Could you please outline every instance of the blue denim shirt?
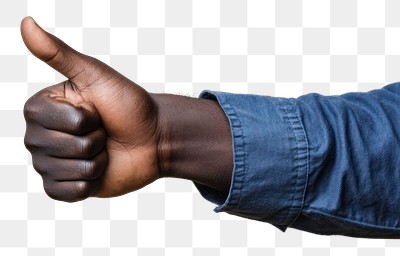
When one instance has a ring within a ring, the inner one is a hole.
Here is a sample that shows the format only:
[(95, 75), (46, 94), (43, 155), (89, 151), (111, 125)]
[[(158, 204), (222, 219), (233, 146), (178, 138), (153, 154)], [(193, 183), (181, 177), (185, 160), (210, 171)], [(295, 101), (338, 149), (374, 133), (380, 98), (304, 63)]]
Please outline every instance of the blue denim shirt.
[(204, 91), (199, 97), (218, 101), (229, 120), (233, 142), (234, 166), (230, 190), (227, 197), (210, 188), (196, 184), (201, 194), (208, 200), (217, 204), (216, 212), (222, 211), (247, 218), (270, 223), (283, 231), (290, 227), (315, 233), (328, 235), (335, 234), (360, 237), (381, 238), (400, 238), (400, 83), (396, 83), (365, 93), (349, 93), (338, 96), (323, 96), (315, 93), (302, 96), (296, 99), (253, 95), (243, 95), (218, 92)]

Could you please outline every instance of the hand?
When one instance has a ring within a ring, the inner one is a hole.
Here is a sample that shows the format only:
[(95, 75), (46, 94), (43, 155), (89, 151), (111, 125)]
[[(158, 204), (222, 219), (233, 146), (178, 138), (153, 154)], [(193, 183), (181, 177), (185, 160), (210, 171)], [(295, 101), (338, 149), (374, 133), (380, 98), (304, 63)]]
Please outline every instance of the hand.
[(107, 197), (116, 196), (136, 190), (156, 180), (160, 175), (158, 149), (159, 131), (157, 106), (151, 96), (143, 89), (110, 67), (95, 59), (77, 52), (57, 38), (41, 29), (32, 18), (28, 17), (21, 22), (21, 33), (26, 46), (34, 55), (68, 78), (65, 82), (47, 88), (37, 93), (26, 102), (24, 112), (27, 125), (25, 139), (25, 145), (32, 154), (33, 166), (42, 177), (45, 191), (52, 198), (70, 202), (84, 199), (90, 196)]

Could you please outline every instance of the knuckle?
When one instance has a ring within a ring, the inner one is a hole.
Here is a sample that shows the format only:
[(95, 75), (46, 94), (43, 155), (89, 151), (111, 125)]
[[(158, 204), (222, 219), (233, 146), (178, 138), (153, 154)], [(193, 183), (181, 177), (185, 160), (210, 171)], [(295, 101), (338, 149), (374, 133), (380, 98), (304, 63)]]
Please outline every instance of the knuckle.
[(85, 178), (89, 179), (93, 179), (97, 178), (98, 174), (98, 170), (99, 168), (97, 162), (92, 160), (86, 160), (88, 161), (84, 161), (83, 168), (83, 174), (82, 174)]
[(28, 124), (27, 125), (27, 126), (24, 138), (24, 144), (27, 149), (31, 152), (35, 152), (42, 151), (46, 144), (46, 140), (44, 139), (45, 137), (42, 130), (36, 126)]
[(39, 148), (38, 142), (34, 137), (30, 136), (27, 133), (24, 138), (24, 144), (27, 149), (32, 152), (33, 151)]
[(105, 147), (107, 143), (107, 135), (104, 129), (100, 129), (101, 131), (100, 135), (102, 146)]
[(74, 187), (74, 191), (76, 201), (77, 200), (82, 200), (90, 196), (91, 192), (91, 188), (89, 183), (88, 182), (80, 181), (79, 183), (78, 181)]
[(30, 99), (28, 99), (24, 105), (23, 112), (24, 116), (26, 121), (32, 121), (36, 120), (40, 112), (38, 107), (35, 103), (34, 105), (33, 101), (31, 97)]
[(77, 111), (77, 112), (73, 114), (73, 126), (72, 128), (75, 133), (80, 135), (85, 133), (85, 132), (87, 125), (87, 120), (81, 111)]
[(105, 130), (103, 129), (105, 128), (100, 128), (101, 136), (104, 140), (106, 139), (107, 135)]
[(80, 151), (83, 157), (87, 158), (91, 158), (93, 153), (93, 145), (94, 145), (93, 141), (89, 138), (82, 138), (79, 143), (80, 143)]
[(85, 137), (81, 137), (79, 143), (79, 149), (82, 156), (87, 159), (93, 158), (104, 146), (106, 141), (106, 137), (105, 133), (103, 129), (99, 129)]
[(47, 89), (43, 89), (32, 96), (26, 101), (23, 108), (23, 112), (24, 116), (27, 121), (33, 121), (37, 120), (39, 116), (43, 114), (43, 110), (45, 110), (48, 104), (48, 101), (46, 100), (48, 92), (48, 90)]
[(36, 171), (38, 173), (42, 176), (46, 176), (46, 175), (48, 172), (45, 164), (44, 163), (43, 159), (38, 159), (38, 157), (34, 156), (32, 156), (32, 165), (33, 167)]

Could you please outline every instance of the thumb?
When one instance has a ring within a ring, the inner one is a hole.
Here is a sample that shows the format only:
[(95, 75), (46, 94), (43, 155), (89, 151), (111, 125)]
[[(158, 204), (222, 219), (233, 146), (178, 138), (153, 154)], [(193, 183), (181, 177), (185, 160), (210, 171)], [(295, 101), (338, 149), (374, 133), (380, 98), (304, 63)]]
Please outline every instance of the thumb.
[(59, 39), (43, 30), (31, 17), (25, 17), (21, 23), (21, 34), (25, 44), (31, 53), (68, 78), (71, 79), (75, 77), (84, 70), (84, 65), (86, 56), (76, 51)]

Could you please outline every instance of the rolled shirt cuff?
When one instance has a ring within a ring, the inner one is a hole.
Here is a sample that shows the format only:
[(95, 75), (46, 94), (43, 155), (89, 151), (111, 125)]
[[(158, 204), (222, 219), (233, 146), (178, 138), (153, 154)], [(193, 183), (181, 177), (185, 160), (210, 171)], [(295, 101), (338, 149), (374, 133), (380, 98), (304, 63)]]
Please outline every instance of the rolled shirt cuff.
[(216, 212), (223, 212), (247, 218), (270, 223), (283, 231), (294, 222), (302, 210), (307, 182), (309, 165), (307, 138), (297, 111), (296, 102), (292, 99), (265, 96), (232, 94), (221, 92), (203, 91), (198, 97), (217, 101), (229, 120), (231, 130), (233, 150), (233, 165), (232, 178), (229, 193), (227, 197), (214, 189), (195, 183), (196, 187), (204, 198), (218, 205), (215, 209)]

